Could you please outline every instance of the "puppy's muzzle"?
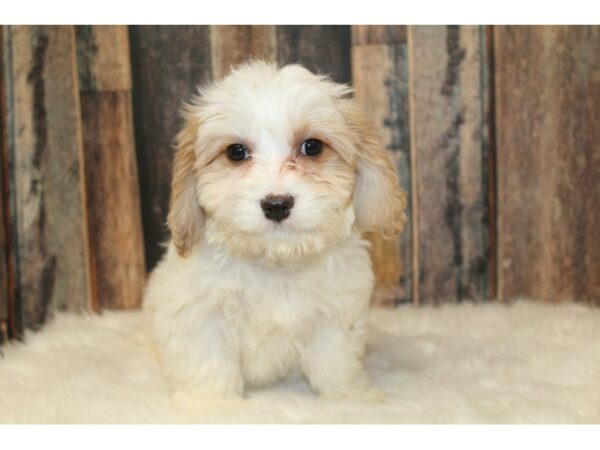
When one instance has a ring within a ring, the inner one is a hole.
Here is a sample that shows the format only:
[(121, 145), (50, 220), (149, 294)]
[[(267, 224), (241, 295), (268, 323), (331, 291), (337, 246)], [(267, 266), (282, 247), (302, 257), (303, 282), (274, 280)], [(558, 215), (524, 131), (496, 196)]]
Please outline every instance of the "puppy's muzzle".
[(268, 195), (265, 199), (261, 200), (260, 204), (266, 218), (273, 221), (280, 222), (290, 215), (290, 211), (294, 204), (294, 197), (287, 195)]

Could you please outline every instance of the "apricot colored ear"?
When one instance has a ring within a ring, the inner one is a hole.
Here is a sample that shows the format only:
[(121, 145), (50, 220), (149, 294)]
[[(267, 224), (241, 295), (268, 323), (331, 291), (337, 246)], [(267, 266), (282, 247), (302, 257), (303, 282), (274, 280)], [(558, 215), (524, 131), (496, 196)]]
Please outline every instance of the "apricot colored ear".
[(353, 198), (357, 227), (363, 231), (371, 231), (380, 233), (387, 238), (394, 238), (401, 232), (407, 220), (405, 210), (407, 203), (405, 193), (401, 190), (398, 179), (389, 157), (377, 133), (364, 114), (352, 100), (343, 99), (342, 113), (356, 140), (355, 144), (358, 149), (357, 172), (357, 180)]
[(192, 119), (188, 119), (184, 127), (177, 137), (177, 147), (173, 167), (172, 186), (170, 206), (167, 222), (172, 234), (172, 240), (179, 255), (184, 257), (188, 255), (193, 247), (200, 239), (204, 222), (204, 216), (196, 196), (195, 146), (197, 125)]

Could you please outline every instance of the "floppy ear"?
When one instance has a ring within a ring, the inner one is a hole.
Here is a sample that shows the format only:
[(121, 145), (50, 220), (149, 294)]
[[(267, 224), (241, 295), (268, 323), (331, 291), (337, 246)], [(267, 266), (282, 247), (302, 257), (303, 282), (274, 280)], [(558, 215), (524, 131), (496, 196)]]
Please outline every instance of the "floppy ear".
[(172, 240), (179, 255), (185, 257), (189, 254), (193, 246), (199, 241), (204, 221), (203, 213), (198, 202), (196, 194), (195, 147), (197, 124), (192, 118), (188, 117), (184, 127), (177, 137), (177, 145), (173, 168), (170, 208), (167, 221), (172, 234)]
[(402, 230), (406, 222), (405, 208), (407, 203), (405, 193), (401, 190), (397, 176), (386, 151), (377, 133), (365, 115), (351, 99), (343, 99), (342, 112), (347, 124), (351, 129), (357, 150), (357, 177), (353, 200), (357, 226), (362, 231), (371, 231), (380, 233), (386, 238), (390, 239), (396, 237)]

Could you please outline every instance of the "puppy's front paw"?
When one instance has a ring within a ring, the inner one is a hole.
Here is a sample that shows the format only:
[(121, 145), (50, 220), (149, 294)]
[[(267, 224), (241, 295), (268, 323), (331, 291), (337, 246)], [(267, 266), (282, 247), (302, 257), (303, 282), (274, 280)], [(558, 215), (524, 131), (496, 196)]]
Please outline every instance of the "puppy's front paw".
[(189, 414), (196, 420), (209, 419), (212, 415), (233, 409), (240, 404), (242, 400), (242, 396), (236, 393), (227, 394), (217, 393), (211, 393), (193, 390), (177, 390), (172, 395), (172, 399), (176, 407), (182, 411)]

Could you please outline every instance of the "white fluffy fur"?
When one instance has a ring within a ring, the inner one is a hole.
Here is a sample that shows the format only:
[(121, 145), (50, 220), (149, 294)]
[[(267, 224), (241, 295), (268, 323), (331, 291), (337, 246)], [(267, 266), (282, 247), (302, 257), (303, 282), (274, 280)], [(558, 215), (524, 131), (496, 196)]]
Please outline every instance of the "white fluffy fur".
[(350, 399), (337, 400), (314, 396), (305, 380), (290, 380), (265, 388), (248, 390), (246, 398), (228, 405), (208, 404), (193, 417), (177, 409), (160, 366), (154, 357), (130, 337), (142, 324), (141, 312), (107, 312), (100, 316), (59, 315), (40, 332), (27, 334), (27, 344), (15, 343), (1, 348), (5, 356), (0, 358), (0, 423), (113, 423), (222, 422), (352, 423), (356, 422), (417, 423), (600, 423), (600, 309), (571, 304), (553, 305), (520, 302), (510, 306), (495, 304), (472, 305), (468, 304), (433, 307), (403, 307), (393, 311), (376, 310), (371, 313), (371, 330), (365, 366), (372, 379), (385, 393), (386, 401), (380, 404)]
[[(150, 277), (144, 302), (150, 330), (167, 373), (181, 401), (203, 403), (207, 397), (229, 398), (243, 396), (245, 387), (264, 386), (290, 375), (304, 374), (315, 392), (326, 395), (376, 399), (379, 395), (364, 372), (361, 361), (367, 337), (367, 311), (373, 286), (373, 276), (367, 244), (359, 235), (364, 228), (392, 235), (399, 232), (404, 222), (404, 198), (385, 150), (357, 106), (348, 98), (349, 88), (313, 74), (299, 66), (276, 67), (259, 61), (244, 65), (218, 83), (204, 88), (185, 110), (186, 123), (179, 137), (173, 177), (173, 191), (169, 223), (173, 236), (168, 251)], [(295, 200), (290, 216), (280, 223), (266, 219), (259, 202), (270, 195), (291, 195)], [(243, 162), (232, 162), (224, 155), (228, 146), (237, 142), (246, 146), (251, 156)], [(300, 153), (303, 141), (316, 137), (325, 143), (323, 153), (314, 158)]]

